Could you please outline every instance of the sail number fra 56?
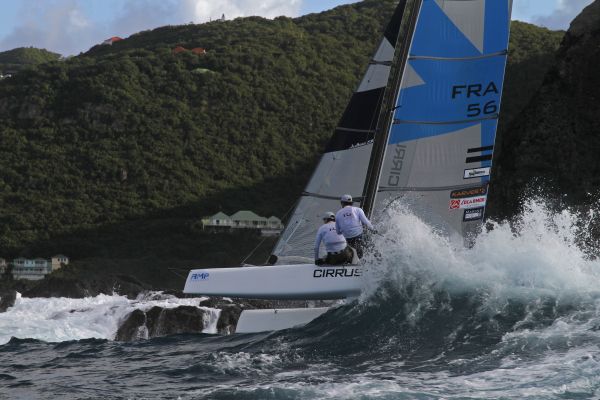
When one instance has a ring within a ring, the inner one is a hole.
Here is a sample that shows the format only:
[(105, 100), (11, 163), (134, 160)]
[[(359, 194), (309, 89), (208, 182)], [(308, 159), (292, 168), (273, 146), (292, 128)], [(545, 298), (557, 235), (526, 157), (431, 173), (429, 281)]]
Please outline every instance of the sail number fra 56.
[[(479, 83), (460, 85), (456, 85), (452, 87), (452, 100), (459, 98), (474, 99), (484, 97), (490, 94), (500, 95), (497, 85), (493, 82), (491, 82), (486, 85)], [(498, 111), (498, 104), (496, 99), (490, 101), (473, 103), (467, 105), (467, 117), (472, 118), (476, 117), (496, 114)]]

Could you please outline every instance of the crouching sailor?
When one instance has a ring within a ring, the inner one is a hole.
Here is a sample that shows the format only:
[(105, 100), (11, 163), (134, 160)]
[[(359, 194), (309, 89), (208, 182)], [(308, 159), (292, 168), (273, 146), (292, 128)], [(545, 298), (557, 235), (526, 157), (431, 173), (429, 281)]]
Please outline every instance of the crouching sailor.
[[(347, 245), (346, 240), (343, 235), (337, 233), (335, 223), (335, 215), (331, 212), (326, 212), (323, 217), (324, 224), (318, 229), (315, 245), (315, 264), (318, 265), (324, 264), (333, 265), (339, 265), (351, 263), (353, 258), (353, 252)], [(326, 259), (319, 259), (319, 251), (321, 242), (324, 242), (327, 253)]]

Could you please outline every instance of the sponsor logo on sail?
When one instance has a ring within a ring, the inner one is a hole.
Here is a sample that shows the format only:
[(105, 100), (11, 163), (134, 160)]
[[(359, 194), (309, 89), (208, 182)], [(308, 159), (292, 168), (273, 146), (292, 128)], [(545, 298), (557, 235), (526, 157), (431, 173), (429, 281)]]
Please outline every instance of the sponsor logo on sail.
[(470, 209), (485, 206), (487, 200), (487, 196), (476, 196), (478, 197), (473, 197), (461, 199), (452, 199), (450, 202), (450, 210), (465, 209)]
[(195, 273), (191, 274), (190, 279), (192, 281), (203, 281), (208, 280), (209, 276), (209, 273), (205, 272), (201, 273)]
[(388, 186), (393, 187), (398, 187), (400, 184), (400, 176), (403, 168), (403, 164), (406, 154), (406, 146), (399, 144), (395, 146), (394, 155), (392, 160), (392, 164), (388, 179)]
[(490, 175), (491, 168), (489, 167), (486, 167), (482, 168), (468, 169), (464, 170), (464, 179), (471, 179), (476, 178), (485, 177)]
[(450, 197), (453, 199), (458, 199), (479, 196), (486, 195), (487, 193), (487, 185), (482, 187), (470, 188), (466, 189), (456, 190), (451, 192)]
[(325, 268), (321, 269), (315, 269), (313, 273), (313, 278), (326, 278), (347, 277), (358, 277), (362, 276), (362, 270), (358, 268)]
[(484, 215), (484, 212), (485, 208), (483, 207), (476, 207), (478, 208), (469, 209), (465, 210), (463, 220), (465, 222), (479, 220), (483, 219)]

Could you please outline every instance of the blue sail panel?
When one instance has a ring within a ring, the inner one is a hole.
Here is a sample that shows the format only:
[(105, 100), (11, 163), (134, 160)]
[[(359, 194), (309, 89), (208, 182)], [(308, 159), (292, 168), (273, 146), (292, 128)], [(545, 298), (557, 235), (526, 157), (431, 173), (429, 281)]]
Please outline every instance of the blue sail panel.
[(467, 120), (477, 120), (497, 116), (500, 105), (506, 56), (501, 56), (463, 60), (414, 59), (409, 61), (409, 65), (420, 78), (422, 84), (403, 89), (398, 98), (395, 119), (406, 121), (437, 122), (453, 122)]
[(506, 51), (509, 36), (510, 2), (505, 0), (424, 0), (421, 9), (411, 49), (410, 56), (423, 56), (452, 58), (461, 57), (472, 57)]

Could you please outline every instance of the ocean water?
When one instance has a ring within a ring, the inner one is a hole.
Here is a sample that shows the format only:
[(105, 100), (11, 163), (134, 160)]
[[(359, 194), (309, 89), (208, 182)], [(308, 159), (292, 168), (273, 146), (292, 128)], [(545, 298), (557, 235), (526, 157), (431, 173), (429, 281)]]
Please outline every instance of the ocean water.
[(548, 212), (541, 202), (531, 202), (516, 226), (495, 222), (491, 231), (481, 234), (473, 248), (456, 247), (413, 216), (401, 210), (392, 211), (375, 242), (380, 254), (366, 260), (371, 272), (360, 300), (332, 310), (304, 327), (282, 331), (249, 335), (215, 336), (218, 310), (206, 310), (205, 334), (179, 335), (127, 343), (112, 341), (120, 320), (135, 308), (147, 309), (154, 305), (173, 308), (180, 304), (197, 305), (201, 299), (143, 298), (134, 301), (118, 296), (101, 296), (85, 299), (18, 299), (14, 307), (0, 315), (0, 399), (402, 399), (600, 399), (600, 262), (589, 257), (579, 244), (586, 236), (585, 221), (590, 216)]

